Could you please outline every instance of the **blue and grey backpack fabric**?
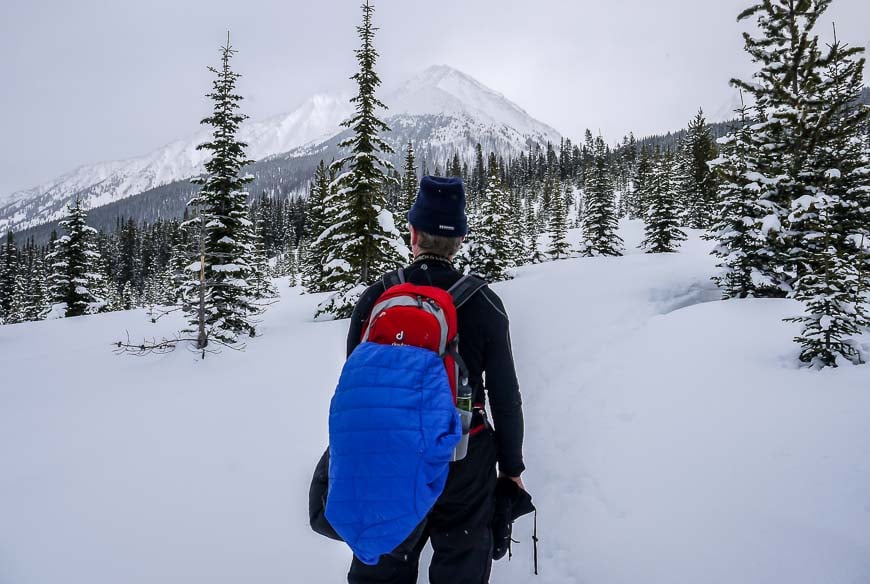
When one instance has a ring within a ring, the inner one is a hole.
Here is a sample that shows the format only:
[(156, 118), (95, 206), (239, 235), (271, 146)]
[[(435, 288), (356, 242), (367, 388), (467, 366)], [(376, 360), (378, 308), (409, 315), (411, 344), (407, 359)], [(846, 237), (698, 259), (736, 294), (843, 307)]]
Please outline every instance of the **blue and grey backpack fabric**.
[(435, 352), (412, 346), (392, 346), (366, 342), (357, 347), (345, 363), (330, 409), (329, 424), (330, 451), (329, 484), (325, 514), (329, 523), (349, 546), (360, 561), (370, 565), (376, 564), (380, 556), (391, 552), (408, 537), (427, 515), (444, 489), (455, 447), (462, 436), (461, 423), (454, 404), (443, 361)]

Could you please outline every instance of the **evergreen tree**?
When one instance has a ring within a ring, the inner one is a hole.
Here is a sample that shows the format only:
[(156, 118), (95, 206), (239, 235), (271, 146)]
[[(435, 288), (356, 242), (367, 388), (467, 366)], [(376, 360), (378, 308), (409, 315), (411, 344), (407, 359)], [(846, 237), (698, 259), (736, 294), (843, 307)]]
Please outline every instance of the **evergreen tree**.
[(555, 169), (552, 167), (548, 167), (541, 190), (540, 205), (538, 211), (538, 215), (542, 228), (548, 224), (555, 204), (558, 202), (561, 194), (556, 184)]
[(509, 234), (511, 215), (507, 195), (499, 180), (499, 170), (495, 154), (490, 154), (487, 188), (480, 201), (476, 212), (472, 215), (470, 228), (463, 255), (466, 271), (480, 276), (490, 282), (501, 281), (509, 278), (508, 271), (513, 266), (511, 241)]
[(112, 278), (111, 271), (109, 265), (109, 258), (101, 252), (99, 261), (95, 263), (94, 267), (100, 278), (95, 282), (93, 290), (94, 295), (102, 300), (104, 303), (102, 310), (107, 311), (119, 310), (114, 301), (113, 292), (115, 284)]
[[(859, 276), (859, 258), (853, 247), (847, 244), (836, 220), (848, 203), (835, 194), (820, 190), (813, 196), (807, 195), (795, 205), (799, 207), (792, 214), (793, 221), (800, 226), (807, 237), (797, 258), (802, 264), (801, 276), (795, 282), (795, 297), (806, 305), (804, 315), (786, 320), (798, 322), (803, 325), (801, 335), (795, 339), (803, 348), (800, 360), (815, 367), (836, 366), (840, 356), (855, 362), (860, 361), (860, 356), (851, 338), (861, 333), (861, 326), (866, 324), (865, 299), (856, 297), (855, 291)], [(841, 178), (832, 170), (829, 176), (832, 181)]]
[(758, 198), (767, 211), (762, 221), (767, 240), (764, 251), (767, 262), (758, 267), (763, 279), (775, 284), (764, 288), (773, 296), (783, 296), (788, 294), (797, 275), (789, 250), (794, 239), (801, 239), (801, 234), (790, 230), (788, 218), (792, 203), (809, 193), (806, 179), (807, 157), (814, 144), (819, 110), (824, 106), (815, 96), (824, 63), (813, 30), (818, 20), (830, 4), (831, 0), (764, 0), (743, 11), (738, 17), (740, 21), (754, 17), (760, 30), (758, 37), (744, 32), (745, 48), (759, 68), (751, 81), (732, 80), (733, 84), (754, 96), (758, 120), (752, 125), (755, 140), (760, 146), (756, 172), (760, 174)]
[(25, 313), (27, 300), (28, 276), (23, 269), (20, 268), (15, 278), (11, 305), (6, 322), (10, 324), (25, 322)]
[(273, 298), (277, 296), (277, 291), (272, 283), (271, 279), (269, 261), (265, 247), (264, 236), (261, 230), (262, 223), (255, 223), (253, 230), (253, 250), (251, 262), (252, 274), (251, 279), (251, 283), (253, 290), (253, 297), (258, 299)]
[(373, 6), (367, 1), (362, 5), (363, 23), (357, 28), (362, 46), (356, 52), (359, 70), (352, 78), (358, 84), (358, 95), (351, 100), (356, 106), (356, 114), (342, 125), (352, 130), (352, 136), (340, 143), (340, 147), (350, 147), (350, 154), (331, 165), (337, 169), (349, 166), (348, 170), (339, 175), (335, 182), (339, 198), (335, 225), (330, 227), (331, 248), (325, 264), (327, 286), (336, 292), (319, 306), (317, 314), (344, 318), (349, 317), (360, 294), (386, 272), (402, 265), (408, 260), (409, 253), (395, 224), (393, 213), (388, 209), (384, 190), (389, 179), (387, 172), (394, 167), (379, 154), (389, 154), (394, 151), (379, 133), (389, 131), (389, 127), (377, 117), (377, 109), (386, 107), (374, 94), (381, 82), (375, 70), (378, 54), (373, 45), (375, 29), (372, 25)]
[(33, 321), (40, 320), (46, 308), (45, 270), (42, 254), (32, 241), (25, 247), (26, 269), (21, 272), (27, 276), (23, 278), (24, 282), (23, 297), (21, 303), (21, 321)]
[(541, 234), (540, 222), (536, 213), (534, 201), (530, 196), (525, 200), (523, 221), (524, 225), (526, 249), (524, 255), (527, 261), (534, 264), (541, 263), (546, 260), (546, 257), (541, 251), (539, 247), (539, 238)]
[(510, 224), (508, 228), (509, 246), (511, 250), (511, 257), (513, 265), (520, 266), (529, 262), (528, 248), (529, 249), (526, 239), (525, 226), (525, 216), (523, 199), (519, 191), (512, 191), (510, 197)]
[(138, 306), (138, 300), (133, 285), (129, 281), (124, 283), (120, 295), (120, 304), (122, 310), (132, 310)]
[(404, 174), (402, 180), (402, 203), (399, 210), (398, 216), (402, 230), (406, 245), (410, 245), (410, 232), (407, 226), (407, 216), (413, 205), (416, 200), (419, 184), (419, 179), (417, 175), (415, 155), (412, 143), (409, 140), (405, 160)]
[(847, 48), (835, 39), (830, 52), (825, 73), (818, 88), (818, 99), (826, 106), (818, 122), (819, 131), (814, 149), (809, 153), (807, 167), (817, 175), (809, 180), (808, 193), (793, 203), (789, 221), (793, 230), (802, 234), (789, 249), (799, 274), (794, 284), (794, 296), (805, 303), (805, 314), (790, 320), (803, 324), (801, 335), (796, 340), (802, 347), (801, 360), (814, 367), (836, 366), (840, 357), (855, 362), (862, 361), (853, 338), (869, 324), (866, 292), (862, 286), (865, 250), (862, 244), (869, 230), (867, 202), (870, 190), (870, 160), (862, 142), (862, 132), (870, 112), (858, 102), (863, 85), (864, 59), (856, 57), (864, 50)]
[(679, 228), (678, 195), (679, 191), (675, 175), (675, 167), (678, 163), (675, 156), (669, 152), (666, 156), (660, 158), (655, 171), (653, 183), (648, 201), (648, 212), (645, 228), (645, 238), (640, 247), (650, 253), (666, 253), (675, 252), (680, 243), (686, 239), (686, 234)]
[(632, 188), (627, 211), (630, 219), (642, 219), (647, 216), (649, 203), (654, 179), (653, 162), (646, 146), (641, 147), (640, 157), (635, 170)]
[[(570, 245), (567, 240), (568, 222), (567, 224), (568, 208), (564, 201), (561, 197), (557, 197), (557, 204), (553, 205), (549, 220), (548, 232), (549, 236), (549, 243), (547, 251), (548, 256), (554, 260), (564, 259), (570, 256)], [(561, 190), (557, 181), (556, 186), (557, 192)]]
[(5, 238), (5, 242), (0, 249), (0, 324), (7, 321), (11, 315), (12, 309), (13, 299), (15, 295), (16, 281), (18, 270), (17, 248), (15, 244), (13, 232), (8, 231)]
[(292, 248), (288, 242), (288, 246), (284, 255), (285, 259), (285, 269), (284, 274), (288, 279), (290, 288), (297, 286), (299, 282), (299, 248)]
[(707, 238), (718, 242), (712, 252), (720, 261), (718, 274), (714, 279), (722, 291), (724, 299), (769, 296), (767, 289), (775, 285), (766, 276), (765, 267), (769, 260), (766, 254), (767, 237), (763, 230), (762, 220), (768, 214), (757, 194), (763, 189), (760, 183), (762, 175), (757, 171), (759, 152), (752, 130), (747, 106), (743, 105), (737, 112), (738, 116), (735, 126), (727, 136), (721, 140), (721, 156), (714, 161), (714, 168), (719, 176), (718, 182), (719, 198), (718, 218), (714, 223)]
[(486, 167), (482, 147), (479, 142), (475, 144), (474, 155), (474, 163), (471, 175), (471, 183), (469, 186), (469, 199), (474, 200), (485, 192), (486, 186)]
[(212, 92), (208, 96), (214, 103), (213, 114), (200, 122), (213, 128), (211, 141), (199, 145), (197, 149), (208, 151), (212, 157), (205, 163), (206, 174), (192, 181), (202, 186), (200, 191), (188, 204), (198, 212), (188, 223), (199, 233), (198, 259), (187, 271), (190, 277), (184, 288), (195, 293), (196, 303), (187, 305), (188, 324), (198, 334), (197, 349), (204, 349), (211, 339), (230, 345), (240, 342), (239, 334), (254, 336), (256, 330), (252, 317), (260, 313), (262, 309), (255, 304), (257, 292), (252, 282), (255, 272), (253, 265), (254, 245), (245, 187), (253, 178), (241, 176), (242, 169), (251, 162), (245, 155), (246, 144), (237, 140), (238, 127), (247, 117), (238, 111), (242, 97), (234, 92), (239, 75), (230, 68), (230, 61), (236, 51), (231, 47), (228, 34), (227, 43), (221, 49), (221, 65), (219, 69), (208, 67), (215, 76)]
[(585, 183), (585, 201), (583, 223), (583, 254), (589, 256), (622, 256), (623, 242), (616, 232), (618, 227), (615, 204), (615, 194), (608, 167), (607, 150), (601, 135), (595, 139), (593, 146), (593, 157), (587, 172)]
[(459, 159), (459, 155), (458, 151), (453, 153), (453, 158), (450, 163), (450, 168), (447, 169), (447, 175), (449, 176), (462, 178), (462, 163)]
[(307, 293), (315, 293), (328, 291), (324, 286), (323, 275), (323, 267), (328, 245), (330, 241), (329, 237), (319, 237), (330, 225), (329, 218), (326, 212), (326, 202), (334, 198), (334, 191), (330, 188), (330, 184), (334, 178), (322, 160), (316, 169), (310, 189), (309, 201), (306, 210), (306, 238), (313, 238), (312, 243), (308, 246), (302, 262), (302, 283)]
[[(194, 301), (192, 297), (194, 283), (188, 269), (196, 254), (192, 246), (191, 232), (195, 226), (190, 222), (189, 215), (185, 213), (186, 219), (174, 234), (171, 241), (171, 255), (169, 261), (170, 281), (173, 292), (171, 304), (179, 304), (185, 312), (189, 312)], [(116, 304), (120, 305), (119, 290), (114, 286), (113, 294)]]
[(699, 110), (698, 114), (689, 124), (684, 141), (682, 154), (685, 166), (685, 179), (682, 185), (686, 199), (686, 212), (689, 226), (696, 229), (709, 229), (716, 217), (718, 192), (715, 177), (708, 163), (716, 158), (717, 150), (713, 137), (702, 110)]
[(74, 317), (97, 312), (105, 306), (105, 300), (96, 296), (95, 291), (99, 288), (102, 277), (98, 272), (100, 257), (94, 241), (95, 229), (87, 225), (87, 215), (79, 199), (68, 205), (68, 215), (59, 225), (67, 232), (56, 240), (54, 249), (47, 258), (52, 268), (51, 285), (51, 295), (53, 303), (47, 315), (53, 318), (62, 317)]

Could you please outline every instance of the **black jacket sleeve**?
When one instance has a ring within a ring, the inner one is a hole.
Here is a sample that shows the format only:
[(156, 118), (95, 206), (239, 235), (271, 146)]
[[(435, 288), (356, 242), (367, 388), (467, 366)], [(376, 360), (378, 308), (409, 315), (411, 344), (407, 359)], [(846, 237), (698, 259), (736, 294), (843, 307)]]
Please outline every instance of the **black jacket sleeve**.
[(488, 319), (487, 341), (485, 345), (483, 369), (485, 376), (485, 386), (495, 429), (499, 470), (511, 477), (519, 476), (525, 469), (522, 452), (524, 432), (524, 424), (521, 395), (515, 369), (511, 346), (508, 317), (500, 298), (487, 287), (481, 292), (493, 312), (492, 318)]
[(321, 457), (315, 469), (310, 486), (309, 495), (309, 515), (311, 528), (317, 533), (332, 539), (341, 541), (341, 538), (329, 523), (325, 516), (325, 510), (328, 488), (329, 451), (328, 447)]

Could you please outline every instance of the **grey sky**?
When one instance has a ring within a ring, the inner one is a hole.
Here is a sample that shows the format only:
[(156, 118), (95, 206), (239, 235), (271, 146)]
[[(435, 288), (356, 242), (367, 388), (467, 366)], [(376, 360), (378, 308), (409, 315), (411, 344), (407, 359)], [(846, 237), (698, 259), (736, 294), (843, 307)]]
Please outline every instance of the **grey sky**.
[[(204, 67), (215, 62), (227, 27), (239, 52), (235, 66), (244, 76), (240, 85), (246, 113), (257, 119), (292, 109), (313, 93), (351, 89), (347, 77), (354, 72), (355, 26), (359, 18), (359, 0), (304, 1), (156, 0), (133, 2), (126, 0), (1, 0), (0, 13), (0, 194), (32, 186), (86, 163), (137, 156), (195, 131), (208, 106), (203, 96), (211, 80)], [(464, 71), (508, 97), (567, 136), (581, 139), (585, 127), (601, 131), (610, 142), (632, 130), (641, 135), (682, 127), (700, 105), (715, 119), (725, 117), (736, 96), (727, 79), (751, 72), (735, 17), (751, 0), (535, 0), (442, 0), (436, 3), (413, 0), (376, 0), (381, 75), (387, 88), (432, 64), (448, 64)], [(835, 0), (821, 31), (828, 38), (831, 20), (836, 20), (840, 38), (856, 45), (870, 41), (870, 4), (865, 0)]]

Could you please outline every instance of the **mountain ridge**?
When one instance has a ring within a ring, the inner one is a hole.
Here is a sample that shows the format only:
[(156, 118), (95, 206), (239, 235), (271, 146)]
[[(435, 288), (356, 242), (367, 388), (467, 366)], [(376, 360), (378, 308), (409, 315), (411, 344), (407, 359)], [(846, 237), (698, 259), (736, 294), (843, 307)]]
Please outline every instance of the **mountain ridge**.
[[(17, 231), (61, 218), (67, 203), (77, 197), (82, 198), (90, 209), (98, 209), (197, 176), (203, 172), (207, 153), (195, 148), (210, 137), (206, 129), (190, 137), (174, 141), (141, 157), (82, 166), (41, 185), (8, 195), (0, 203), (0, 233), (9, 229)], [(396, 125), (407, 129), (422, 118), (442, 116), (443, 122), (439, 128), (430, 128), (432, 136), (441, 144), (459, 141), (473, 129), (481, 134), (481, 141), (486, 142), (488, 135), (498, 135), (499, 145), (510, 150), (524, 149), (530, 142), (558, 141), (562, 136), (553, 128), (535, 119), (507, 98), (459, 70), (443, 65), (436, 65), (426, 69), (383, 98), (389, 109), (381, 114)], [(342, 133), (341, 123), (353, 113), (349, 97), (317, 94), (292, 111), (257, 121), (247, 121), (240, 129), (239, 138), (248, 144), (248, 156), (259, 163), (283, 157), (305, 158), (312, 152), (330, 150), (332, 138)], [(412, 130), (408, 132), (428, 146), (428, 137)], [(293, 179), (297, 191), (303, 182)]]

